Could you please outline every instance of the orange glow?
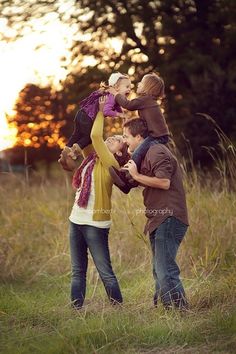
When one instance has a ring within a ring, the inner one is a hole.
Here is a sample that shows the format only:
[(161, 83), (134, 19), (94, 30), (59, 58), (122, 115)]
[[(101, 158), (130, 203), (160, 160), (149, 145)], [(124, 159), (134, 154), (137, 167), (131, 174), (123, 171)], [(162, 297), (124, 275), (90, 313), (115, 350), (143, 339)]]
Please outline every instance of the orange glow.
[[(60, 80), (65, 79), (67, 73), (60, 60), (61, 57), (70, 57), (69, 49), (73, 37), (71, 29), (67, 26), (58, 21), (44, 24), (38, 18), (35, 28), (35, 32), (28, 33), (25, 37), (18, 39), (14, 42), (0, 42), (0, 50), (1, 54), (0, 59), (0, 102), (0, 151), (13, 146), (17, 141), (16, 137), (17, 131), (16, 127), (7, 125), (6, 114), (13, 115), (12, 109), (14, 105), (19, 93), (27, 83), (39, 84), (43, 86), (49, 84), (58, 87), (60, 86)], [(28, 138), (24, 140), (24, 145), (30, 145), (32, 141)], [(4, 23), (0, 21), (0, 30), (5, 31)], [(55, 33), (60, 36), (61, 41), (55, 41)], [(49, 121), (53, 118), (48, 114), (45, 118)], [(28, 123), (31, 129), (33, 123)], [(51, 102), (46, 102), (47, 107)], [(26, 107), (30, 111), (31, 107)]]
[[(50, 136), (46, 141), (50, 144), (58, 144), (62, 149), (65, 144), (64, 138), (59, 136), (59, 129), (64, 123), (53, 123), (53, 115), (41, 113), (43, 121), (39, 125), (29, 121), (25, 126), (26, 129), (19, 139), (16, 137), (17, 133), (16, 127), (7, 123), (6, 115), (10, 117), (14, 115), (13, 108), (20, 92), (25, 86), (28, 83), (44, 86), (51, 85), (57, 88), (61, 88), (61, 83), (66, 77), (68, 73), (61, 58), (65, 58), (67, 63), (70, 61), (72, 41), (78, 36), (79, 39), (87, 41), (91, 39), (91, 34), (76, 34), (74, 27), (62, 23), (54, 16), (52, 22), (44, 22), (43, 19), (34, 19), (31, 24), (33, 27), (33, 31), (25, 31), (25, 36), (9, 43), (0, 40), (0, 102), (0, 151), (13, 146), (17, 143), (27, 146), (33, 146), (37, 148), (40, 144), (45, 143), (45, 137), (34, 137), (39, 129), (50, 127), (51, 131), (55, 133)], [(104, 43), (97, 43), (100, 49), (106, 48), (108, 54), (114, 51), (118, 54), (122, 51), (123, 40), (116, 38), (110, 38)], [(97, 64), (97, 60), (92, 56), (83, 56), (81, 63), (81, 70)], [(14, 35), (6, 26), (7, 21), (0, 21), (0, 31)], [(74, 105), (67, 106), (68, 112), (74, 109)], [(44, 106), (50, 106), (52, 102), (46, 101)], [(30, 112), (32, 107), (25, 107), (26, 111)], [(61, 40), (55, 40), (55, 32)], [(35, 100), (40, 101), (40, 97), (35, 97)]]
[(24, 141), (24, 145), (27, 146), (31, 144), (31, 140), (29, 139), (25, 139)]
[(8, 125), (4, 115), (3, 113), (1, 116), (0, 114), (0, 151), (11, 147), (16, 143), (16, 136), (17, 130), (14, 126), (10, 126)]

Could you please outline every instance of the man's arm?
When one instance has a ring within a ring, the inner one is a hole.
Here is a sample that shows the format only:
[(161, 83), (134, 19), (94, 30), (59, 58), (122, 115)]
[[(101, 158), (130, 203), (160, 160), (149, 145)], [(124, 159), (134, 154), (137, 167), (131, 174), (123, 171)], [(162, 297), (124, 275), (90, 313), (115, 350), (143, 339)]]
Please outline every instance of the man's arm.
[(162, 189), (167, 190), (170, 188), (170, 180), (168, 179), (153, 177), (146, 176), (141, 174), (137, 173), (137, 175), (132, 176), (135, 180), (141, 184), (149, 187)]
[(137, 170), (137, 167), (134, 161), (133, 160), (129, 160), (129, 161), (124, 167), (124, 169), (127, 169), (133, 178), (134, 179), (141, 184), (147, 186), (154, 188), (157, 188), (167, 190), (170, 188), (170, 179), (165, 178), (151, 177), (144, 175), (140, 174)]

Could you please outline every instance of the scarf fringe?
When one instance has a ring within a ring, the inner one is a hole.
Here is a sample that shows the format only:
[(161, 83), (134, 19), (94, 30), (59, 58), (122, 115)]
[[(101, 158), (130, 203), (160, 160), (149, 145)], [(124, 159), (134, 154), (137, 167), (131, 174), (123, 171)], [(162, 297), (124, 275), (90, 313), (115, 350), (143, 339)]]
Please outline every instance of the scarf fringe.
[[(92, 174), (94, 166), (96, 162), (96, 157), (97, 157), (96, 153), (92, 153), (84, 160), (80, 166), (76, 171), (73, 177), (72, 184), (73, 187), (79, 189), (77, 188), (81, 188), (79, 197), (77, 201), (78, 206), (83, 207), (81, 208), (86, 208), (88, 204), (89, 197), (91, 190)], [(90, 162), (90, 164), (86, 170), (85, 175), (84, 173), (83, 184), (82, 181), (82, 175), (83, 169), (89, 164)]]

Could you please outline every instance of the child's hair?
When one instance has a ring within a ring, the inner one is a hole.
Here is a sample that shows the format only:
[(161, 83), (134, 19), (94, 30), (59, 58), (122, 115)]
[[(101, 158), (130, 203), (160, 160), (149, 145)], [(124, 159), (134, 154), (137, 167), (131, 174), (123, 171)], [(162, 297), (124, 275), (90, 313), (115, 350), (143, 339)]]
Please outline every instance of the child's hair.
[(118, 72), (116, 73), (111, 74), (108, 80), (108, 86), (105, 82), (101, 82), (100, 84), (100, 88), (105, 90), (109, 88), (110, 86), (114, 86), (119, 85), (122, 79), (129, 79), (129, 76), (127, 74), (123, 74)]
[(146, 94), (152, 96), (156, 99), (160, 99), (164, 98), (164, 91), (165, 87), (164, 86), (164, 82), (162, 78), (155, 73), (154, 72), (146, 75), (145, 76), (144, 87), (141, 93), (141, 95), (145, 95)]

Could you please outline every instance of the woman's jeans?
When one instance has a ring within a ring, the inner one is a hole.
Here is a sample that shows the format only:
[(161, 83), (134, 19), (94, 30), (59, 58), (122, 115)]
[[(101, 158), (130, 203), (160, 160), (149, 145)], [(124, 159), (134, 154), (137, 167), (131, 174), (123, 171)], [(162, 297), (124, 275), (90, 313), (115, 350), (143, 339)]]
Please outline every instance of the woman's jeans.
[(157, 305), (158, 298), (160, 298), (165, 308), (169, 308), (173, 305), (179, 308), (187, 308), (187, 303), (185, 293), (182, 283), (179, 277), (180, 271), (176, 261), (176, 257), (179, 246), (185, 235), (188, 226), (183, 223), (174, 217), (168, 217), (162, 224), (150, 234), (150, 239), (153, 257), (153, 273), (155, 284), (154, 305)]
[(108, 239), (109, 229), (105, 228), (99, 228), (87, 225), (80, 225), (70, 222), (70, 242), (71, 264), (72, 270), (71, 293), (71, 298), (73, 305), (77, 308), (81, 308), (85, 299), (86, 287), (86, 277), (88, 262), (88, 248), (90, 252), (101, 279), (103, 283), (108, 296), (112, 304), (122, 303), (122, 297), (118, 282), (112, 268), (108, 244)]

